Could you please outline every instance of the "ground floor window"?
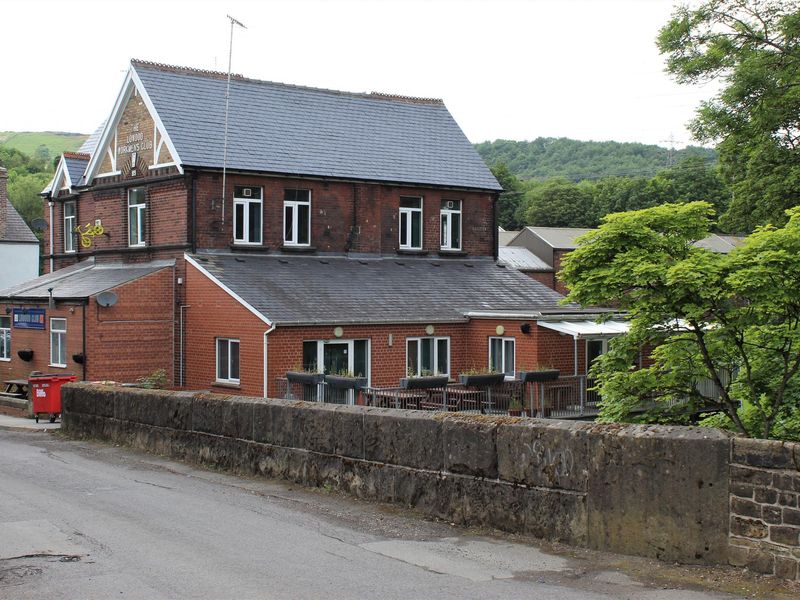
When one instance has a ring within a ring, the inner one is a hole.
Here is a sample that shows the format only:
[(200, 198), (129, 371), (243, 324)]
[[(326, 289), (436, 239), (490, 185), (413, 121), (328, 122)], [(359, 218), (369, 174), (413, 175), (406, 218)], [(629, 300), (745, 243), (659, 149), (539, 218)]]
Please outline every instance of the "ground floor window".
[(67, 321), (63, 318), (50, 318), (50, 366), (65, 367), (67, 354), (66, 345)]
[(356, 339), (352, 340), (312, 340), (303, 342), (303, 369), (312, 372), (321, 372), (327, 374), (351, 374), (357, 377), (370, 377), (369, 340), (365, 339)]
[(240, 344), (238, 339), (219, 338), (216, 341), (216, 378), (219, 382), (239, 384), (240, 380), (239, 355), (239, 346)]
[(0, 319), (0, 360), (10, 360), (11, 356), (11, 317), (7, 316), (2, 316)]
[(602, 355), (608, 351), (608, 339), (586, 339), (586, 373), (588, 374), (593, 363)]
[(489, 366), (492, 371), (505, 373), (508, 376), (515, 376), (515, 338), (493, 337), (489, 339)]
[(407, 362), (406, 373), (410, 376), (437, 375), (450, 375), (450, 337), (420, 337), (420, 338), (407, 338)]

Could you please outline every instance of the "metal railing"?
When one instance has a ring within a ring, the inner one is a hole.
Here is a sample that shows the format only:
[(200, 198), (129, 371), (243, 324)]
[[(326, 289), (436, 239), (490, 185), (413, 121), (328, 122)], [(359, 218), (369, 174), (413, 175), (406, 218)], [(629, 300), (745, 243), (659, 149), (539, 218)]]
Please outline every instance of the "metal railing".
[[(278, 378), (279, 397), (287, 399), (340, 404), (355, 404), (387, 408), (477, 413), (482, 414), (507, 414), (521, 410), (523, 414), (544, 418), (577, 418), (598, 415), (597, 394), (587, 390), (587, 378), (583, 376), (573, 377), (563, 377), (553, 381), (526, 384), (518, 380), (509, 380), (497, 385), (486, 387), (468, 387), (457, 383), (438, 388), (424, 389), (409, 389), (397, 387), (366, 387), (359, 390), (338, 389), (323, 382), (306, 384), (291, 382), (284, 378)], [(594, 383), (589, 380), (588, 388)]]

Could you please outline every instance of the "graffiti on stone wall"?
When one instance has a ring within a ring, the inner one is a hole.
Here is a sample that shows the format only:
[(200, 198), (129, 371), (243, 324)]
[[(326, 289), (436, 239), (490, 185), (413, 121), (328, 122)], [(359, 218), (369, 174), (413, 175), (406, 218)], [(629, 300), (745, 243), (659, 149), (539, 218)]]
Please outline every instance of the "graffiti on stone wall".
[(573, 452), (568, 448), (552, 448), (547, 446), (539, 440), (536, 440), (526, 445), (530, 452), (532, 465), (538, 469), (546, 473), (552, 478), (568, 477), (573, 472), (575, 462)]

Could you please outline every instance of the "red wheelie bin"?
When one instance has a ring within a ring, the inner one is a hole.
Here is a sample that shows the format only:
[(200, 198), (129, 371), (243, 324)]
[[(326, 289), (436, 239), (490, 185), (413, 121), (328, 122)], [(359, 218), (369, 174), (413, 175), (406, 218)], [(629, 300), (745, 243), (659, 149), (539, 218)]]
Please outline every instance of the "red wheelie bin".
[(76, 381), (76, 377), (72, 375), (43, 374), (29, 377), (29, 385), (31, 392), (33, 411), (36, 423), (39, 423), (39, 414), (48, 414), (50, 423), (55, 422), (56, 418), (60, 417), (61, 411), (61, 387), (64, 383)]

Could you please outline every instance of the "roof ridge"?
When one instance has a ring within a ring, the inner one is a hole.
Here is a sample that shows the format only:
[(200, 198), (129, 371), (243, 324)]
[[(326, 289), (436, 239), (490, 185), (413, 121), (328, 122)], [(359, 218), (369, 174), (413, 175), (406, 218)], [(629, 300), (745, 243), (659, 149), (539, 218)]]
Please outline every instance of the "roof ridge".
[[(412, 96), (379, 92), (353, 92), (328, 88), (286, 83), (245, 77), (244, 75), (231, 73), (231, 79), (243, 82), (259, 83), (305, 90), (317, 91), (321, 92), (369, 99), (402, 102), (407, 104), (430, 105), (444, 105), (443, 99)], [(131, 65), (185, 75), (194, 75), (216, 79), (226, 80), (229, 75), (224, 72), (196, 68), (192, 67), (173, 65), (137, 59), (131, 59)]]
[(66, 158), (82, 160), (91, 160), (91, 155), (87, 153), (65, 151), (62, 155)]

